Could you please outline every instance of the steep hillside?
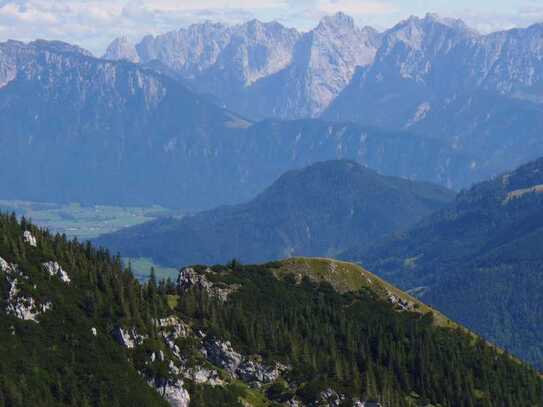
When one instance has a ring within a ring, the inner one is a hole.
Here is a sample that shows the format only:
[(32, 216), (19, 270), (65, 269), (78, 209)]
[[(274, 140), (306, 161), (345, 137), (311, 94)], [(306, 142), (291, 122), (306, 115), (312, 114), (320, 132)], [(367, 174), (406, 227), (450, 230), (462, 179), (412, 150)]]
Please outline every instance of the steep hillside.
[(543, 227), (543, 158), (490, 181), (482, 183), (459, 195), (454, 206), (430, 216), (408, 232), (396, 235), (374, 245), (347, 251), (342, 257), (360, 262), (372, 270), (405, 289), (413, 289), (424, 301), (518, 355), (541, 367), (543, 363), (543, 336), (540, 328), (543, 324), (543, 287), (542, 283), (543, 263), (542, 245)]
[(186, 268), (180, 272), (176, 283), (151, 281), (142, 287), (118, 260), (101, 251), (51, 235), (23, 220), (19, 225), (14, 217), (0, 215), (0, 380), (0, 406), (29, 406), (76, 405), (80, 406), (127, 405), (188, 407), (193, 406), (272, 406), (285, 403), (308, 406), (360, 405), (360, 400), (374, 399), (401, 407), (436, 405), (479, 406), (539, 406), (543, 383), (537, 373), (479, 340), (431, 309), (355, 265), (322, 259), (296, 259), (259, 266), (242, 266), (237, 262), (226, 266)]
[(226, 191), (221, 192), (220, 179), (219, 163), (205, 162), (204, 157), (211, 155), (210, 146), (220, 145), (225, 138), (234, 137), (239, 127), (249, 126), (248, 122), (195, 96), (175, 81), (128, 63), (115, 63), (93, 58), (63, 44), (40, 42), (27, 44), (9, 42), (0, 44), (3, 53), (9, 56), (13, 76), (0, 90), (0, 150), (2, 197), (39, 201), (115, 203), (133, 205), (155, 202), (174, 207), (184, 196), (187, 207), (203, 205), (206, 191), (182, 177), (198, 166), (200, 176), (209, 178), (206, 186), (220, 198)]
[(98, 238), (97, 243), (125, 256), (151, 258), (158, 263), (174, 267), (191, 264), (210, 264), (223, 263), (233, 258), (246, 262), (262, 262), (295, 255), (316, 256), (332, 256), (356, 244), (371, 241), (413, 224), (424, 216), (443, 207), (454, 198), (452, 191), (430, 184), (418, 183), (398, 178), (382, 176), (351, 161), (331, 161), (316, 164), (305, 169), (288, 172), (253, 200), (238, 206), (221, 208), (180, 219), (164, 219), (124, 230)]
[(123, 270), (118, 259), (110, 258), (106, 253), (53, 236), (26, 223), (17, 224), (15, 219), (0, 214), (0, 358), (0, 406), (50, 406), (73, 405), (83, 406), (114, 405), (132, 405), (135, 399), (143, 406), (167, 406), (138, 373), (114, 338), (114, 333), (126, 324), (137, 324), (143, 332), (151, 325), (151, 303), (133, 277)]

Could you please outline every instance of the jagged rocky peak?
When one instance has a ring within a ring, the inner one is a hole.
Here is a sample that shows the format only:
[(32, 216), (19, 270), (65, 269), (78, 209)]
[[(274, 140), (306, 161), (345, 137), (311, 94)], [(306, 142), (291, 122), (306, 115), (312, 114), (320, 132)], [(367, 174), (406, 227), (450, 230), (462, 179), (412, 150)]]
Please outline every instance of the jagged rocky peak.
[(265, 23), (258, 20), (252, 20), (233, 28), (234, 32), (229, 44), (220, 55), (217, 65), (218, 69), (231, 71), (238, 80), (245, 85), (249, 85), (260, 79), (274, 74), (285, 68), (291, 63), (294, 47), (300, 36), (297, 30), (287, 28), (276, 22)]
[(326, 16), (322, 19), (317, 27), (312, 32), (322, 35), (333, 36), (349, 35), (354, 33), (363, 44), (372, 48), (378, 48), (380, 35), (378, 31), (370, 26), (366, 26), (361, 28), (357, 27), (354, 18), (342, 12), (339, 12), (334, 15)]
[(319, 116), (351, 81), (358, 66), (367, 66), (373, 63), (381, 41), (380, 36), (375, 30), (369, 28), (359, 29), (355, 24), (354, 19), (343, 13), (339, 13), (333, 16), (324, 17), (318, 26), (312, 31), (306, 34), (298, 46), (294, 58), (294, 63), (298, 66), (295, 71), (306, 71), (304, 77), (300, 79), (306, 82), (299, 86), (306, 93), (303, 98), (306, 105), (300, 115), (315, 117)]
[(413, 16), (399, 23), (387, 33), (385, 42), (389, 42), (401, 41), (412, 48), (421, 48), (424, 42), (431, 42), (432, 38), (439, 36), (456, 34), (462, 37), (467, 36), (473, 37), (479, 35), (475, 31), (469, 28), (463, 21), (458, 19), (444, 18), (434, 13), (429, 13), (423, 18)]
[(440, 24), (452, 28), (463, 31), (471, 32), (472, 33), (476, 33), (475, 30), (467, 26), (463, 20), (456, 18), (443, 17), (435, 13), (427, 13), (423, 21), (428, 24), (429, 23)]
[(348, 28), (355, 29), (355, 23), (354, 18), (342, 12), (339, 12), (335, 14), (323, 17), (318, 26), (317, 29), (328, 28), (336, 28), (334, 29), (343, 28)]
[(203, 23), (196, 24), (157, 36), (147, 36), (135, 47), (142, 63), (156, 60), (185, 77), (191, 78), (215, 64), (220, 54), (229, 43), (232, 35), (232, 28), (223, 24), (207, 21)]
[(103, 57), (104, 59), (115, 60), (122, 60), (134, 63), (138, 63), (140, 59), (135, 46), (128, 38), (127, 36), (122, 36), (115, 39), (108, 47)]

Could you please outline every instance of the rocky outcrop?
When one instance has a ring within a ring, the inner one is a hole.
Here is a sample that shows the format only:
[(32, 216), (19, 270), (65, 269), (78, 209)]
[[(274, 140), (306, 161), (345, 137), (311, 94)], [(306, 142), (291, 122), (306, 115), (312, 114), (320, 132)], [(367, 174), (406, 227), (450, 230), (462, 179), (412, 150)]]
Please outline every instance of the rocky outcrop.
[(134, 63), (138, 63), (140, 59), (134, 44), (130, 42), (126, 36), (124, 36), (116, 39), (109, 45), (103, 57), (105, 59), (122, 61), (126, 61)]
[(2, 258), (0, 258), (0, 272), (5, 273), (5, 279), (9, 288), (6, 300), (6, 313), (22, 320), (31, 321), (38, 323), (38, 317), (44, 313), (52, 309), (52, 302), (41, 302), (36, 300), (30, 295), (24, 292), (21, 288), (21, 281), (27, 281), (30, 279), (23, 274), (15, 264), (11, 264)]
[(181, 380), (157, 380), (155, 381), (151, 381), (149, 384), (156, 389), (161, 396), (169, 403), (171, 407), (188, 407), (190, 403), (190, 395), (184, 386), (184, 382)]
[(288, 371), (288, 367), (278, 363), (272, 366), (268, 366), (262, 363), (256, 358), (247, 357), (235, 351), (229, 341), (226, 342), (211, 338), (207, 338), (204, 340), (202, 352), (207, 359), (213, 364), (229, 372), (232, 376), (241, 380), (256, 387), (275, 382), (284, 372)]
[(234, 292), (239, 288), (236, 286), (219, 286), (212, 283), (206, 276), (213, 273), (212, 269), (207, 268), (202, 271), (197, 271), (193, 268), (189, 267), (181, 270), (178, 276), (177, 282), (178, 288), (184, 291), (188, 290), (194, 287), (204, 290), (212, 297), (216, 298), (224, 302), (228, 300), (228, 296)]
[(33, 247), (37, 247), (37, 240), (32, 234), (30, 231), (24, 231), (23, 236), (25, 243)]
[(321, 393), (319, 398), (316, 403), (316, 405), (321, 406), (325, 406), (336, 407), (341, 405), (345, 402), (346, 398), (345, 396), (330, 388), (328, 388)]
[[(8, 278), (9, 290), (7, 301), (6, 313), (22, 320), (31, 321), (38, 323), (38, 317), (44, 313), (52, 309), (52, 305), (50, 302), (40, 303), (30, 296), (23, 294), (18, 286), (18, 278), (12, 278)], [(24, 278), (21, 274), (19, 278)]]
[(274, 383), (280, 376), (288, 370), (288, 367), (280, 363), (276, 363), (272, 366), (267, 366), (256, 360), (246, 359), (241, 363), (236, 372), (237, 377), (243, 381), (259, 387), (264, 384)]
[(7, 274), (10, 274), (16, 271), (16, 266), (8, 263), (7, 261), (0, 257), (0, 271)]
[(390, 292), (388, 292), (388, 296), (389, 302), (395, 306), (399, 309), (403, 311), (413, 311), (415, 308), (415, 303), (412, 301), (406, 300), (399, 297)]
[(67, 284), (68, 284), (72, 281), (71, 280), (67, 272), (64, 270), (62, 268), (57, 262), (49, 261), (51, 262), (43, 263), (42, 266), (43, 270), (49, 274), (51, 276), (57, 277), (63, 282)]
[(135, 328), (123, 329), (125, 328), (117, 327), (113, 332), (113, 336), (117, 341), (121, 345), (128, 349), (134, 349), (137, 345), (141, 345), (146, 338), (145, 336), (138, 334)]

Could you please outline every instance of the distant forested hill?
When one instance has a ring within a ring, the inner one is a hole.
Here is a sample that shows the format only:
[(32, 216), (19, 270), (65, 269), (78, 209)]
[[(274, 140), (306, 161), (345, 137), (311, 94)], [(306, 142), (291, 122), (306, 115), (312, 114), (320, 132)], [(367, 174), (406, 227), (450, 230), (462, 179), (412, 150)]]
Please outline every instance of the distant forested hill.
[(179, 219), (162, 219), (101, 237), (95, 242), (125, 256), (151, 258), (160, 264), (175, 267), (191, 264), (220, 264), (235, 258), (245, 262), (261, 262), (292, 256), (333, 256), (354, 245), (374, 240), (413, 224), (427, 215), (445, 206), (454, 199), (454, 193), (440, 186), (392, 177), (385, 177), (352, 161), (327, 161), (284, 174), (261, 194), (248, 203), (231, 207), (224, 207)]

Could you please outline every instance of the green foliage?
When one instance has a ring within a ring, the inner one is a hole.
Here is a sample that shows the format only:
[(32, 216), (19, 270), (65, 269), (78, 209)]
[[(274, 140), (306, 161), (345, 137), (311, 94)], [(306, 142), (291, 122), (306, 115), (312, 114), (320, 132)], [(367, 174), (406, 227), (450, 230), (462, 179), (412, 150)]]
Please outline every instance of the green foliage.
[(434, 214), (406, 233), (398, 234), (371, 246), (350, 250), (341, 257), (359, 262), (367, 268), (406, 290), (416, 288), (423, 301), (539, 368), (543, 369), (543, 266), (543, 195), (539, 187), (543, 182), (543, 159), (528, 164), (511, 173), (477, 185), (461, 193), (452, 207)]
[[(509, 355), (499, 355), (495, 349), (481, 340), (474, 343), (473, 337), (459, 329), (455, 331), (435, 326), (432, 319), (418, 313), (398, 312), (389, 304), (376, 297), (366, 290), (341, 294), (326, 282), (317, 283), (305, 277), (299, 282), (294, 279), (276, 279), (275, 274), (278, 264), (263, 266), (243, 266), (236, 271), (224, 270), (213, 279), (241, 283), (241, 287), (225, 304), (208, 297), (205, 292), (196, 288), (179, 297), (178, 312), (191, 320), (194, 325), (218, 337), (230, 340), (234, 346), (245, 354), (259, 354), (268, 362), (279, 361), (292, 367), (286, 378), (289, 383), (295, 386), (297, 396), (306, 401), (313, 401), (321, 391), (329, 387), (345, 393), (353, 398), (365, 399), (374, 397), (398, 407), (411, 405), (410, 394), (416, 393), (436, 404), (444, 406), (539, 406), (542, 394), (542, 382), (535, 372), (515, 361)], [(267, 396), (280, 402), (290, 390), (279, 382), (267, 389)]]
[[(140, 406), (164, 406), (162, 399), (147, 385), (128, 360), (126, 352), (113, 340), (111, 333), (116, 326), (137, 326), (140, 331), (152, 336), (150, 319), (165, 307), (160, 297), (142, 287), (122, 265), (120, 259), (111, 257), (107, 252), (95, 249), (88, 244), (82, 244), (59, 235), (54, 236), (29, 224), (24, 218), (19, 225), (14, 216), (0, 215), (0, 256), (9, 262), (17, 264), (19, 270), (29, 279), (20, 278), (22, 292), (40, 301), (50, 301), (54, 307), (39, 317), (39, 323), (24, 321), (4, 314), (5, 304), (0, 304), (0, 406), (51, 406), (58, 405), (87, 406), (131, 406), (137, 399)], [(40, 269), (41, 262), (58, 261), (69, 274), (72, 281), (68, 286)], [(30, 230), (38, 241), (38, 247), (34, 248), (24, 243), (22, 237), (24, 230)], [(7, 282), (4, 275), (0, 275), (0, 299), (6, 299)], [(91, 328), (96, 328), (99, 334), (94, 338)]]
[[(167, 359), (157, 358), (150, 362), (150, 355), (168, 351), (152, 320), (175, 313), (197, 333), (200, 328), (210, 336), (232, 341), (235, 348), (247, 355), (260, 355), (266, 363), (279, 361), (291, 367), (282, 379), (259, 391), (229, 379), (225, 386), (210, 387), (186, 381), (193, 406), (274, 406), (295, 395), (302, 400), (313, 401), (323, 389), (330, 387), (352, 398), (376, 398), (398, 407), (417, 405), (412, 400), (427, 400), (442, 407), (537, 406), (541, 400), (542, 382), (535, 372), (465, 333), (437, 327), (432, 317), (418, 313), (400, 313), (368, 287), (339, 292), (325, 279), (312, 279), (309, 270), (300, 280), (291, 272), (285, 273), (282, 262), (261, 266), (244, 266), (238, 262), (214, 267), (210, 279), (219, 286), (237, 285), (226, 304), (210, 297), (200, 286), (183, 293), (169, 281), (158, 281), (153, 276), (145, 286), (139, 283), (117, 257), (111, 257), (107, 252), (37, 228), (22, 218), (19, 224), (14, 216), (0, 215), (0, 257), (17, 265), (22, 274), (19, 289), (40, 302), (52, 302), (53, 308), (39, 316), (39, 323), (20, 320), (5, 313), (9, 277), (0, 274), (0, 406), (160, 406), (166, 403), (145, 381), (152, 378), (161, 382), (170, 378)], [(190, 366), (206, 365), (200, 352), (201, 342), (196, 335), (175, 341)], [(116, 327), (134, 327), (147, 338), (133, 350), (124, 349), (112, 338)], [(68, 285), (42, 271), (41, 263), (52, 260), (59, 262), (72, 279)], [(23, 230), (30, 230), (39, 243), (35, 249), (22, 240)], [(315, 268), (320, 277), (327, 276), (323, 269)]]

